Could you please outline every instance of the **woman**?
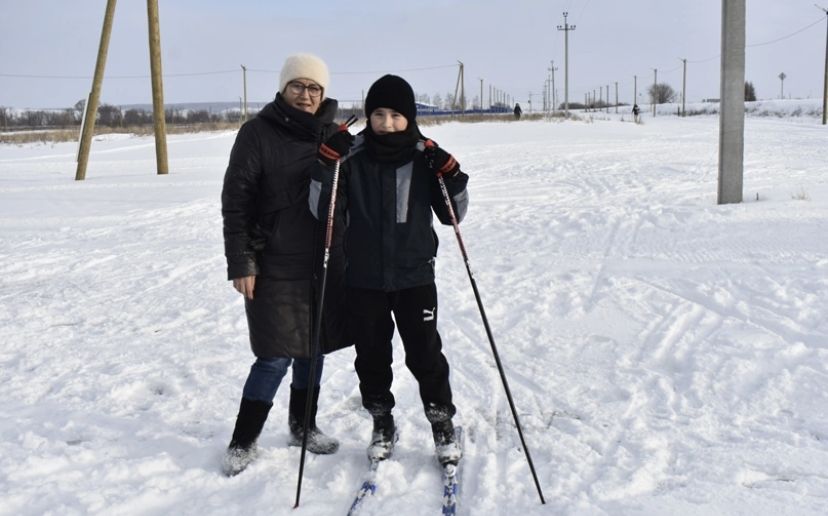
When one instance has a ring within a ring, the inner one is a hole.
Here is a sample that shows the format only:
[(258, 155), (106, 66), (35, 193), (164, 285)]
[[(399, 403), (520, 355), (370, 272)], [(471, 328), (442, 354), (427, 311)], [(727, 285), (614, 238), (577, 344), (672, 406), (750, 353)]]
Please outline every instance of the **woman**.
[[(222, 197), (223, 230), (229, 278), (237, 291), (244, 296), (251, 348), (256, 358), (245, 384), (234, 431), (222, 467), (228, 476), (240, 473), (256, 457), (256, 443), (272, 406), (277, 389), (288, 368), (292, 365), (292, 379), (289, 410), (290, 445), (301, 445), (311, 365), (311, 332), (314, 327), (318, 289), (317, 277), (322, 259), (324, 228), (308, 211), (307, 202), (311, 166), (315, 163), (318, 145), (337, 128), (333, 122), (338, 102), (324, 96), (330, 80), (326, 64), (315, 55), (299, 54), (287, 58), (281, 71), (279, 93), (255, 118), (245, 123), (237, 135), (225, 176)], [(342, 305), (344, 261), (340, 239), (332, 247), (321, 339), (322, 353), (345, 346), (338, 308)], [(340, 443), (318, 430), (315, 419), (324, 356), (318, 354), (312, 399), (307, 451), (320, 454), (335, 453)]]

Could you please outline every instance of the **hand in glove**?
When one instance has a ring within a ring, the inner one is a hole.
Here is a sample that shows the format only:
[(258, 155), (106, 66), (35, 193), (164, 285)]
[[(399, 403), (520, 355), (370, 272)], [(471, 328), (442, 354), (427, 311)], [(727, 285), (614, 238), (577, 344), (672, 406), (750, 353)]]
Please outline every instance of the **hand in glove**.
[(330, 136), (325, 142), (320, 145), (318, 152), (318, 158), (326, 164), (331, 165), (340, 160), (342, 156), (347, 155), (354, 140), (354, 136), (349, 133), (347, 125), (342, 124), (337, 131)]
[(424, 155), (426, 166), (437, 175), (451, 177), (457, 174), (460, 170), (460, 166), (453, 156), (438, 146), (431, 140), (427, 140)]

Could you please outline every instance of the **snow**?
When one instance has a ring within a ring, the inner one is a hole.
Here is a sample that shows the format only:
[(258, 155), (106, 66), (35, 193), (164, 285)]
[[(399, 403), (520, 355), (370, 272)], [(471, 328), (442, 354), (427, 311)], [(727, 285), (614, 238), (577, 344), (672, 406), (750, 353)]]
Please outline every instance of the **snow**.
[[(793, 118), (800, 122), (817, 124), (821, 124), (823, 104), (823, 99), (809, 98), (811, 99), (765, 99), (744, 103), (746, 117), (752, 118), (756, 117), (763, 118), (771, 117), (778, 118)], [(713, 102), (686, 102), (685, 111), (688, 116), (711, 115), (718, 115), (720, 106), (719, 101)], [(657, 105), (657, 116), (676, 116), (681, 110), (681, 106), (680, 102), (665, 103)], [(601, 110), (584, 113), (580, 110), (571, 110), (576, 113), (588, 116), (599, 117), (609, 115), (613, 118), (620, 118), (615, 113), (615, 106), (610, 106), (608, 114), (605, 107)], [(652, 104), (646, 103), (640, 103), (641, 115), (647, 120), (652, 112)], [(631, 105), (618, 106), (619, 115), (631, 119)]]
[[(470, 175), (471, 206), (461, 230), (547, 503), (540, 505), (451, 227), (439, 227), (438, 285), (441, 307), (440, 326), (465, 440), (461, 514), (673, 515), (828, 514), (828, 185), (825, 127), (797, 118), (747, 118), (743, 204), (716, 206), (718, 125), (716, 117), (662, 117), (637, 125), (615, 119), (571, 122), (453, 123), (427, 127), (425, 132), (456, 155)], [(229, 439), (244, 379), (251, 362), (242, 300), (225, 279), (219, 196), (234, 132), (169, 136), (170, 175), (157, 177), (152, 137), (104, 137), (94, 142), (86, 181), (74, 182), (76, 144), (0, 146), (0, 514), (276, 514), (321, 515), (346, 513), (366, 471), (365, 447), (370, 437), (371, 419), (361, 408), (351, 348), (331, 355), (326, 362), (319, 418), (321, 428), (342, 441), (337, 455), (307, 457), (300, 509), (293, 510), (300, 450), (287, 447), (287, 380), (283, 383), (260, 441), (261, 458), (238, 477), (227, 479), (218, 468)], [(381, 466), (379, 492), (365, 503), (363, 514), (436, 515), (440, 504), (440, 478), (416, 386), (395, 340), (395, 412), (401, 433), (394, 459)]]

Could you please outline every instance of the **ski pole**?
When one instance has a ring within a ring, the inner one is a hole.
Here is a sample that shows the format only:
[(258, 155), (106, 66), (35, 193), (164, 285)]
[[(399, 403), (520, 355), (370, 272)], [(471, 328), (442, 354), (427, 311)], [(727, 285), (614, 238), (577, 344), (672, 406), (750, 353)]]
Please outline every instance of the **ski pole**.
[[(513, 418), (515, 422), (521, 443), (542, 504), (546, 504), (529, 450), (526, 444), (521, 426), (508, 383), (486, 315), (475, 279), (471, 270), (469, 258), (461, 235), (458, 222), (442, 174), (438, 173), (437, 178), (450, 218), (454, 231), (465, 265), (489, 342), (506, 394)], [(432, 147), (436, 144), (431, 140), (426, 140), (425, 147)]]
[[(303, 425), (303, 433), (296, 496), (294, 509), (299, 506), (310, 421), (312, 403), (316, 381), (317, 363), (320, 351), (319, 349), (322, 319), (328, 271), (328, 265), (333, 236), (334, 215), (340, 167), (340, 160), (336, 160), (334, 168), (332, 188), (326, 223), (325, 243), (322, 267), (322, 274), (320, 291), (311, 349), (311, 360), (309, 370), (307, 395)], [(357, 116), (353, 115), (340, 125), (338, 130), (345, 130), (357, 120)]]

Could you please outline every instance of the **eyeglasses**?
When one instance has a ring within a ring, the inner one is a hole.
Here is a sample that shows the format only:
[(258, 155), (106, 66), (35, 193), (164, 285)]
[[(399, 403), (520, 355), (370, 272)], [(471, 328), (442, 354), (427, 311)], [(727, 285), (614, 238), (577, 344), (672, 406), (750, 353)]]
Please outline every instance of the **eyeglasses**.
[(307, 90), (309, 97), (316, 98), (321, 96), (323, 88), (316, 84), (312, 84), (306, 85), (295, 81), (288, 83), (287, 88), (293, 95), (300, 96)]

